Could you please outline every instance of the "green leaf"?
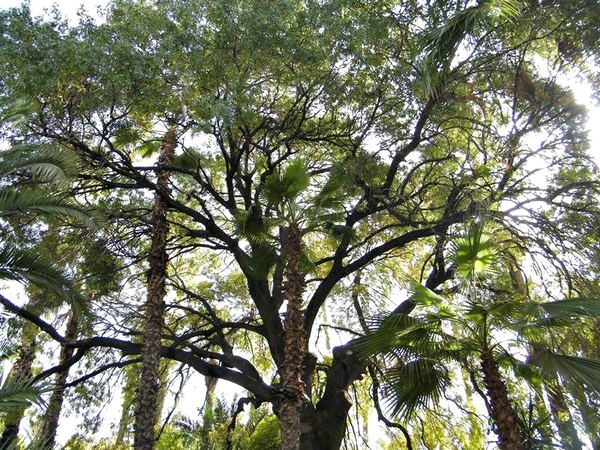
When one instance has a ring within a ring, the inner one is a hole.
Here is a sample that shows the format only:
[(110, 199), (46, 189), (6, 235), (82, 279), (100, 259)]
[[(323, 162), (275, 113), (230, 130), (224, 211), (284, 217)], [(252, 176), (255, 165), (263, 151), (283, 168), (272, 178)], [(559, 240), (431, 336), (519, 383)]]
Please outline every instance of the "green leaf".
[(463, 279), (470, 280), (481, 276), (487, 273), (495, 272), (494, 265), (498, 260), (500, 253), (497, 243), (491, 237), (485, 234), (483, 225), (479, 224), (473, 224), (465, 236), (454, 240), (451, 245), (451, 258), (456, 266), (456, 271)]
[(64, 199), (56, 195), (50, 194), (43, 191), (29, 190), (17, 191), (11, 188), (0, 189), (0, 217), (14, 215), (24, 215), (30, 213), (39, 213), (51, 216), (62, 216), (69, 217), (92, 229), (96, 228), (98, 220), (88, 212)]
[(141, 154), (142, 158), (148, 158), (155, 154), (155, 153), (159, 151), (161, 145), (159, 141), (148, 141), (141, 145), (136, 148), (136, 152)]
[(412, 281), (410, 287), (411, 292), (410, 299), (416, 303), (426, 306), (440, 306), (446, 301), (445, 299), (421, 284), (415, 281)]
[(47, 405), (41, 395), (51, 390), (48, 384), (44, 383), (40, 384), (34, 384), (29, 380), (12, 380), (9, 376), (3, 383), (3, 373), (0, 369), (0, 412), (8, 412), (16, 409), (30, 406), (32, 403), (42, 407)]
[(250, 260), (251, 265), (256, 275), (262, 279), (266, 279), (271, 268), (277, 263), (278, 257), (277, 252), (271, 247), (265, 244), (256, 244), (252, 249)]
[(396, 368), (386, 371), (384, 389), (386, 396), (386, 401), (393, 415), (408, 418), (416, 411), (428, 408), (433, 404), (437, 404), (445, 391), (451, 384), (450, 374), (447, 368), (437, 360), (425, 358), (420, 358), (408, 362)]
[(299, 160), (295, 160), (289, 165), (285, 169), (280, 178), (276, 173), (273, 173), (266, 178), (264, 188), (265, 195), (267, 199), (271, 204), (276, 205), (280, 203), (285, 199), (291, 201), (295, 199), (297, 195), (308, 187), (309, 183), (309, 175), (303, 163)]
[(584, 384), (595, 391), (600, 392), (600, 360), (594, 360), (572, 356), (568, 356), (556, 353), (546, 349), (539, 349), (534, 357), (529, 363), (537, 367), (547, 374), (560, 374), (563, 378), (576, 384)]

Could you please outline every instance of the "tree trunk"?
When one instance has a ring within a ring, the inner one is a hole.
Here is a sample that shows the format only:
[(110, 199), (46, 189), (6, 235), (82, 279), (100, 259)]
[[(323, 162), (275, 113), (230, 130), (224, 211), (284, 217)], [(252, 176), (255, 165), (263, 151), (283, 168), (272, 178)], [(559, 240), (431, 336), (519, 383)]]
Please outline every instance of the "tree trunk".
[[(204, 441), (208, 442), (208, 436), (214, 425), (214, 404), (216, 388), (218, 382), (218, 378), (206, 376), (205, 379), (205, 386), (206, 390), (204, 403), (203, 406), (203, 414), (202, 437)], [(217, 364), (211, 360), (210, 364)]]
[(348, 391), (353, 382), (361, 379), (366, 369), (366, 363), (357, 357), (352, 342), (334, 348), (332, 364), (327, 371), (327, 379), (324, 393), (319, 402), (314, 406), (308, 402), (303, 406), (300, 418), (301, 440), (300, 449), (305, 450), (339, 450), (341, 446), (346, 433), (348, 414), (353, 403)]
[[(161, 337), (163, 325), (164, 305), (164, 297), (166, 293), (167, 263), (168, 257), (166, 247), (168, 231), (167, 213), (168, 207), (158, 194), (156, 193), (152, 216), (152, 239), (148, 258), (149, 264), (144, 336), (141, 351), (142, 365), (139, 388), (137, 394), (137, 406), (135, 414), (135, 420), (134, 449), (139, 450), (150, 450), (155, 447), (154, 430), (157, 420), (157, 409), (159, 385), (159, 372)], [(157, 181), (158, 188), (168, 192), (169, 172), (159, 166), (170, 165), (174, 155), (175, 147), (175, 134), (174, 130), (169, 130), (163, 139), (158, 160)]]
[(307, 347), (304, 329), (304, 313), (302, 309), (302, 297), (304, 289), (304, 274), (301, 268), (301, 232), (295, 224), (291, 224), (286, 231), (285, 243), (286, 265), (286, 283), (284, 292), (285, 298), (288, 302), (284, 323), (284, 359), (281, 369), (281, 402), (278, 409), (282, 431), (282, 450), (299, 450), (301, 433), (301, 413), (308, 405), (309, 401), (302, 378), (304, 372), (303, 367), (307, 352)]
[[(54, 448), (60, 414), (63, 402), (65, 387), (67, 381), (69, 369), (66, 369), (56, 374), (54, 390), (49, 400), (47, 409), (43, 417), (39, 438), (40, 445), (50, 448)], [(69, 314), (69, 319), (66, 327), (65, 338), (68, 341), (74, 341), (77, 336), (78, 321), (72, 310)], [(61, 349), (59, 364), (65, 364), (72, 356), (74, 352), (74, 348), (63, 346)]]
[[(36, 326), (29, 322), (25, 322), (22, 327), (21, 344), (18, 358), (11, 370), (9, 377), (13, 380), (29, 381), (32, 377), (32, 368), (37, 347), (37, 343), (36, 338), (38, 330)], [(0, 439), (0, 450), (10, 448), (15, 442), (18, 436), (21, 421), (23, 419), (26, 408), (18, 408), (5, 414), (4, 422), (4, 429)], [(41, 311), (41, 305), (43, 300), (41, 296), (31, 296), (25, 309), (37, 314)]]
[(550, 403), (550, 407), (553, 419), (558, 429), (560, 439), (565, 450), (580, 450), (582, 445), (574, 425), (573, 420), (561, 387), (557, 379), (547, 386), (548, 395)]
[(517, 423), (516, 415), (510, 403), (505, 383), (501, 379), (499, 368), (490, 350), (485, 350), (481, 355), (481, 361), (484, 378), (484, 382), (490, 399), (492, 419), (497, 427), (499, 438), (499, 447), (503, 450), (520, 450), (523, 448)]

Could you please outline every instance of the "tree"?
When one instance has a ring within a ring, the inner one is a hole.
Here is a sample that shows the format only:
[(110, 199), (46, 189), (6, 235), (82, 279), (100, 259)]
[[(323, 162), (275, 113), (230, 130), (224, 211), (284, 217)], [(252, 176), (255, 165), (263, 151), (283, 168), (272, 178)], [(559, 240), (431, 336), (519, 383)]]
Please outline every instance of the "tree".
[[(157, 408), (159, 385), (160, 349), (164, 310), (164, 299), (166, 292), (167, 267), (168, 257), (166, 248), (168, 233), (167, 206), (161, 197), (157, 195), (152, 213), (152, 239), (148, 257), (149, 261), (148, 282), (148, 296), (146, 304), (146, 321), (144, 330), (143, 349), (141, 353), (142, 361), (142, 369), (137, 396), (134, 448), (142, 450), (154, 448), (154, 430), (157, 419)], [(158, 165), (163, 167), (171, 165), (175, 150), (175, 141), (176, 137), (174, 131), (169, 130), (163, 139), (158, 161)], [(157, 186), (161, 189), (169, 191), (169, 172), (164, 169), (157, 169)]]
[[(557, 43), (563, 35), (586, 30), (582, 51), (599, 55), (592, 18), (571, 24), (549, 3), (500, 1), (460, 2), (451, 11), (446, 2), (250, 1), (116, 1), (109, 6), (100, 25), (85, 15), (71, 27), (58, 14), (49, 22), (31, 18), (26, 7), (2, 13), (0, 40), (2, 98), (25, 98), (34, 105), (35, 115), (4, 135), (14, 145), (50, 142), (69, 150), (84, 162), (75, 194), (104, 211), (120, 231), (111, 235), (113, 248), (139, 272), (151, 249), (149, 197), (161, 200), (169, 224), (165, 250), (170, 263), (165, 313), (176, 326), (164, 327), (160, 336), (159, 357), (179, 361), (202, 375), (232, 382), (249, 392), (255, 404), (271, 403), (289, 437), (281, 445), (297, 446), (289, 411), (300, 411), (300, 448), (338, 449), (342, 443), (352, 402), (347, 391), (365, 372), (366, 362), (356, 354), (354, 340), (335, 347), (329, 360), (320, 362), (314, 354), (314, 338), (323, 314), (347, 312), (347, 329), (360, 330), (346, 290), (357, 271), (379, 271), (392, 262), (420, 280), (431, 290), (441, 289), (457, 275), (447, 262), (448, 243), (461, 225), (485, 212), (543, 270), (547, 286), (556, 281), (566, 297), (596, 282), (575, 262), (598, 241), (582, 247), (565, 218), (593, 221), (588, 208), (597, 195), (597, 176), (586, 153), (585, 112), (558, 80), (569, 68)], [(133, 358), (121, 364), (133, 364), (143, 347), (133, 336), (141, 332), (140, 320), (124, 301), (109, 304), (126, 326), (95, 328), (93, 336), (68, 343), (47, 321), (12, 308), (82, 357), (95, 349), (112, 349)], [(296, 167), (306, 172), (307, 184), (284, 209), (272, 197), (289, 194), (285, 175)], [(176, 152), (168, 166), (151, 161), (169, 127), (179, 138)], [(169, 173), (170, 190), (163, 188), (152, 173)], [(315, 372), (327, 364), (323, 387), (315, 385)], [(96, 372), (115, 367), (109, 360), (94, 362)], [(398, 307), (408, 315), (416, 305), (410, 301)], [(559, 173), (568, 165), (574, 169), (567, 177)], [(585, 61), (580, 58), (576, 64), (588, 73)], [(282, 318), (279, 312), (285, 305), (291, 313)], [(266, 356), (252, 350), (264, 347)]]
[[(518, 374), (539, 385), (539, 378), (544, 377), (556, 388), (556, 372), (596, 390), (600, 388), (596, 381), (600, 376), (600, 361), (583, 359), (556, 354), (544, 346), (548, 330), (554, 327), (564, 327), (566, 323), (574, 323), (577, 317), (594, 317), (598, 312), (599, 300), (575, 299), (539, 303), (523, 298), (520, 291), (507, 296), (496, 278), (494, 285), (486, 286), (485, 280), (492, 273), (498, 274), (501, 257), (500, 238), (484, 234), (484, 228), (480, 223), (472, 226), (467, 235), (452, 242), (452, 266), (464, 284), (464, 300), (454, 297), (452, 301), (445, 300), (421, 285), (415, 286), (411, 301), (425, 310), (411, 318), (402, 312), (376, 321), (377, 327), (362, 339), (359, 348), (366, 355), (385, 354), (397, 363), (387, 371), (387, 390), (392, 399), (393, 412), (408, 417), (416, 410), (425, 408), (440, 401), (443, 391), (449, 387), (451, 368), (443, 366), (442, 361), (459, 362), (464, 369), (472, 373), (473, 360), (479, 361), (484, 385), (487, 391), (489, 413), (497, 429), (500, 448), (513, 449), (525, 448), (523, 430), (519, 430), (519, 421), (514, 402), (510, 399), (506, 381), (501, 372), (501, 361), (512, 362)], [(510, 354), (507, 331), (514, 333), (521, 352), (526, 345), (534, 348), (528, 362), (543, 371), (529, 369)], [(573, 427), (564, 446), (570, 448), (579, 441)], [(443, 326), (445, 321), (453, 323), (453, 327)], [(550, 401), (554, 410), (556, 397)], [(551, 391), (551, 396), (557, 396), (557, 391)], [(515, 259), (503, 258), (510, 263)], [(451, 328), (456, 334), (448, 333)]]

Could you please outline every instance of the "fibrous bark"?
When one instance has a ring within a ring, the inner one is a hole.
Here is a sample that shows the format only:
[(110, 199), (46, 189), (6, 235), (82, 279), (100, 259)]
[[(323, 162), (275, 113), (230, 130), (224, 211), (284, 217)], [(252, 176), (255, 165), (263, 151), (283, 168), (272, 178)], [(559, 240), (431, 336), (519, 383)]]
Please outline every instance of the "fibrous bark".
[[(148, 260), (149, 264), (144, 336), (141, 353), (142, 363), (142, 368), (137, 397), (137, 406), (135, 414), (135, 422), (134, 449), (139, 450), (150, 450), (154, 448), (154, 430), (157, 420), (157, 411), (159, 388), (159, 372), (161, 336), (163, 326), (164, 304), (164, 299), (166, 292), (167, 264), (168, 257), (166, 247), (168, 232), (167, 205), (157, 192), (152, 214), (152, 237)], [(163, 168), (171, 164), (175, 149), (175, 132), (171, 129), (163, 139), (158, 160), (157, 179), (157, 188), (169, 192), (169, 171)]]
[[(69, 372), (68, 368), (56, 374), (54, 389), (49, 401), (47, 409), (43, 417), (39, 438), (40, 445), (53, 449), (55, 441), (60, 414), (64, 397), (64, 392)], [(74, 341), (77, 336), (77, 331), (78, 323), (76, 315), (71, 311), (69, 314), (69, 319), (66, 327), (65, 338), (68, 341)], [(69, 359), (73, 356), (74, 348), (65, 346), (62, 346), (59, 361), (59, 365), (67, 365)]]
[(287, 302), (287, 309), (284, 321), (284, 359), (281, 369), (281, 403), (279, 407), (279, 413), (282, 430), (282, 450), (299, 450), (301, 433), (300, 418), (302, 411), (309, 401), (302, 380), (304, 361), (307, 354), (307, 349), (304, 326), (304, 314), (302, 310), (302, 297), (304, 289), (304, 274), (301, 268), (301, 232), (295, 224), (291, 224), (286, 231), (286, 282), (284, 295)]
[(523, 448), (517, 422), (516, 414), (512, 407), (508, 397), (508, 392), (505, 384), (500, 375), (499, 368), (490, 350), (485, 350), (481, 355), (481, 362), (484, 381), (491, 404), (491, 412), (492, 418), (498, 430), (499, 440), (499, 447), (503, 450), (520, 450)]

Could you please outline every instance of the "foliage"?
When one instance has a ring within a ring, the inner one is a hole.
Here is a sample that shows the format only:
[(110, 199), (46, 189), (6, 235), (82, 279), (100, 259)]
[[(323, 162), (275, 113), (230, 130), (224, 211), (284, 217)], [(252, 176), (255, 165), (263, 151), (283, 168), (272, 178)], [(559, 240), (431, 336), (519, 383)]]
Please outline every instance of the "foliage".
[[(99, 376), (70, 390), (71, 407), (92, 412), (128, 358), (137, 358), (152, 225), (151, 199), (158, 198), (168, 207), (166, 323), (159, 357), (178, 362), (171, 370), (228, 381), (277, 413), (284, 394), (279, 383), (285, 358), (283, 309), (286, 301), (286, 226), (297, 225), (301, 235), (302, 330), (313, 354), (306, 362), (307, 406), (302, 416), (305, 438), (324, 439), (340, 448), (350, 418), (360, 423), (350, 402), (352, 387), (364, 374), (365, 359), (350, 336), (366, 331), (366, 317), (379, 316), (366, 340), (386, 354), (393, 382), (387, 383), (391, 410), (407, 419), (407, 434), (432, 445), (462, 445), (469, 433), (481, 440), (470, 397), (466, 385), (452, 385), (452, 374), (476, 372), (478, 352), (490, 349), (521, 410), (526, 412), (529, 389), (519, 381), (525, 374), (537, 387), (552, 363), (561, 368), (559, 384), (593, 387), (600, 337), (595, 330), (600, 258), (598, 172), (590, 155), (585, 112), (564, 80), (574, 77), (600, 91), (597, 9), (594, 1), (458, 1), (350, 1), (114, 0), (95, 19), (83, 12), (71, 23), (56, 10), (43, 19), (32, 17), (28, 6), (0, 12), (0, 136), (8, 146), (0, 154), (0, 265), (4, 277), (53, 289), (76, 290), (90, 301), (89, 326), (76, 344), (79, 354), (71, 379), (95, 373)], [(191, 420), (184, 425), (171, 421), (165, 428), (164, 442), (200, 441), (202, 423)], [(434, 418), (451, 401), (468, 411), (443, 430), (439, 420), (420, 425), (414, 411)], [(156, 160), (165, 129), (176, 133), (176, 154), (168, 168)], [(78, 227), (93, 223), (89, 210), (97, 210), (107, 219), (92, 237)], [(597, 393), (577, 393), (579, 412), (594, 410)], [(238, 434), (236, 445), (249, 445), (258, 418)], [(214, 443), (225, 436), (225, 411), (210, 433)], [(541, 346), (525, 366), (513, 351), (527, 351), (529, 344)], [(521, 421), (543, 426), (539, 407)], [(170, 172), (169, 184), (158, 184), (157, 173)], [(65, 255), (53, 266), (43, 254)], [(326, 349), (313, 343), (326, 334)], [(382, 315), (389, 306), (400, 314)], [(100, 422), (86, 421), (92, 432)], [(272, 429), (273, 418), (259, 428)]]

